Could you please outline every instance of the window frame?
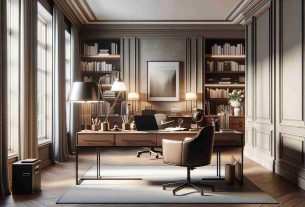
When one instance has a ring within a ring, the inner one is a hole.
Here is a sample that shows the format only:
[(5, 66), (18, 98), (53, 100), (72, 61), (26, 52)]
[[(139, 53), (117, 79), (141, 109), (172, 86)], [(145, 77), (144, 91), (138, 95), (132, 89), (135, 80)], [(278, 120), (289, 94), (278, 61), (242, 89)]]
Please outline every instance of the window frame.
[[(66, 100), (68, 100), (68, 97), (67, 97), (73, 81), (72, 80), (72, 59), (71, 54), (72, 56), (72, 50), (71, 45), (72, 47), (71, 40), (71, 34), (66, 28), (65, 33), (65, 84), (66, 96)], [(66, 116), (67, 132), (70, 132), (71, 118), (71, 103), (68, 101), (66, 101)], [(67, 75), (67, 70), (69, 70), (68, 74), (69, 76), (68, 78)], [(67, 57), (67, 52), (69, 52), (69, 57)], [(69, 84), (69, 87), (66, 86)], [(67, 69), (67, 65), (69, 66)]]
[[(52, 141), (53, 134), (52, 129), (52, 123), (53, 119), (52, 115), (53, 99), (53, 93), (52, 89), (53, 81), (53, 44), (53, 36), (52, 16), (44, 6), (38, 2), (38, 9), (37, 20), (42, 22), (46, 24), (45, 39), (46, 43), (44, 44), (37, 40), (37, 58), (38, 56), (38, 47), (42, 45), (45, 49), (46, 54), (45, 55), (45, 76), (46, 74), (44, 86), (45, 92), (45, 103), (46, 101), (45, 108), (45, 122), (44, 124), (45, 136), (39, 137), (37, 136), (39, 146)], [(37, 74), (39, 69), (43, 68), (38, 68), (37, 64)], [(37, 133), (38, 131), (38, 124), (37, 125)], [(37, 83), (37, 90), (39, 87)], [(37, 34), (38, 32), (38, 27), (37, 28)], [(36, 122), (38, 123), (38, 118)], [(38, 59), (37, 62), (38, 64)], [(38, 76), (37, 79), (38, 81)], [(38, 25), (38, 21), (37, 24)]]

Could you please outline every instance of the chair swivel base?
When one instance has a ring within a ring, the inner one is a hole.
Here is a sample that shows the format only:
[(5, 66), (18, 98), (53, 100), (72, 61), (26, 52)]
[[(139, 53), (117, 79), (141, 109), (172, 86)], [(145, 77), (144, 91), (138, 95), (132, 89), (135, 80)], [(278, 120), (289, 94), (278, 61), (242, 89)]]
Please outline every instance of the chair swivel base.
[(142, 155), (140, 154), (149, 153), (151, 156), (152, 154), (155, 155), (156, 158), (159, 158), (159, 154), (162, 155), (162, 151), (155, 150), (153, 147), (146, 147), (148, 148), (144, 148), (144, 150), (140, 151), (137, 152), (137, 157), (139, 157)]
[[(177, 185), (178, 184), (183, 184), (173, 189), (173, 195), (176, 195), (177, 192), (185, 188), (192, 188), (200, 192), (201, 192), (202, 197), (204, 195), (203, 188), (204, 187), (208, 187), (212, 189), (212, 192), (214, 192), (214, 186), (209, 184), (205, 184), (200, 181), (202, 180), (194, 181), (192, 183), (190, 176), (190, 172), (191, 168), (189, 166), (187, 169), (187, 180), (185, 181), (180, 181), (172, 183), (163, 184), (163, 190), (164, 190), (168, 187)], [(201, 187), (199, 187), (195, 184), (200, 184)]]

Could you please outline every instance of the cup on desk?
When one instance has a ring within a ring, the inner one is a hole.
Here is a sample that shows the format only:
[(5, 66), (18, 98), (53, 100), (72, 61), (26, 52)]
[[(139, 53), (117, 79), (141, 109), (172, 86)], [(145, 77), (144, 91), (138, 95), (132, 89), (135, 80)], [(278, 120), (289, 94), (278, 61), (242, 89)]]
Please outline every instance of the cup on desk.
[(128, 123), (122, 123), (122, 130), (130, 130), (130, 124)]
[(91, 130), (93, 131), (97, 131), (101, 129), (101, 125), (97, 124), (93, 124), (95, 125), (91, 125)]
[(107, 122), (102, 122), (101, 125), (101, 131), (108, 131), (109, 129), (109, 123)]

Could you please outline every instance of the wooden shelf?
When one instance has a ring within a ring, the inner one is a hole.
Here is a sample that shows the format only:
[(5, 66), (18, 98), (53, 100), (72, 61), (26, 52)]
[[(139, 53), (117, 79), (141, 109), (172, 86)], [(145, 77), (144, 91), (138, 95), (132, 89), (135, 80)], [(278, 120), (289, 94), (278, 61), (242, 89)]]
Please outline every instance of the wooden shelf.
[(228, 102), (228, 98), (208, 98), (205, 100), (210, 101), (223, 101), (221, 102), (225, 101)]
[(245, 74), (245, 71), (207, 71), (204, 73), (209, 74)]
[(84, 56), (81, 56), (81, 58), (92, 59), (120, 59), (121, 56), (119, 55), (98, 55), (86, 56), (82, 55)]
[(93, 75), (106, 74), (104, 75), (109, 74), (117, 73), (120, 71), (116, 71), (114, 70), (112, 71), (81, 71), (81, 74), (92, 75)]
[(225, 88), (223, 87), (230, 88), (244, 88), (245, 86), (245, 84), (205, 84), (205, 87), (209, 87), (213, 88), (211, 87), (218, 88), (216, 87), (221, 88)]
[(246, 56), (244, 55), (219, 55), (205, 54), (206, 59), (207, 58), (222, 59), (245, 59)]

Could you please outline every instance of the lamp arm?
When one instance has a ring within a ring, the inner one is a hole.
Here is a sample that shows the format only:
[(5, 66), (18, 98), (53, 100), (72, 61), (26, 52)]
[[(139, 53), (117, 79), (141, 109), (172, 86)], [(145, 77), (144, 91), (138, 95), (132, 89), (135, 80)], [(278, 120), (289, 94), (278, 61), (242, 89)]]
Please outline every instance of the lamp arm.
[(97, 113), (99, 117), (100, 113), (99, 115), (100, 111), (100, 103), (102, 97), (103, 101), (105, 101), (104, 99), (102, 87), (101, 81), (106, 79), (107, 78), (114, 76), (115, 74), (119, 74), (119, 71), (114, 72), (116, 73), (108, 74), (99, 78), (98, 83), (98, 106)]
[(108, 122), (108, 117), (109, 119), (110, 114), (117, 103), (118, 100), (121, 94), (121, 91), (119, 91), (119, 93), (114, 102), (107, 115), (104, 122)]

